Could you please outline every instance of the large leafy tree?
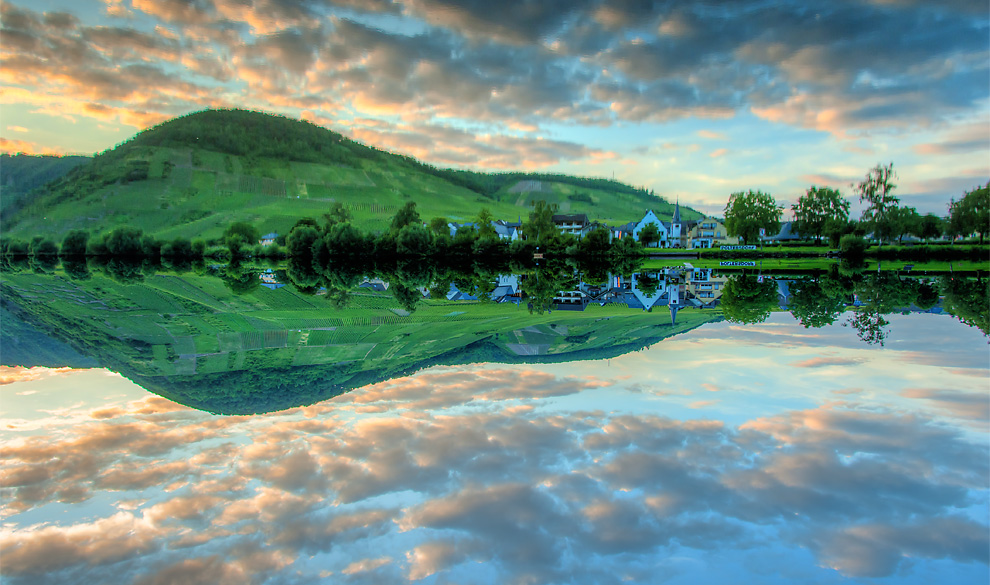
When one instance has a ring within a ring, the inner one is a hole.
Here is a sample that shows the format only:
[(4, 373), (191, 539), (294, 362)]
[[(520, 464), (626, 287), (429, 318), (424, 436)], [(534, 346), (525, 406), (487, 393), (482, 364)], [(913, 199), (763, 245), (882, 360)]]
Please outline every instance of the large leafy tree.
[(408, 225), (417, 224), (421, 224), (421, 219), (419, 214), (416, 209), (416, 203), (412, 201), (408, 201), (396, 214), (393, 218), (390, 228), (390, 232), (394, 235), (398, 235), (402, 228)]
[(892, 194), (896, 187), (893, 181), (896, 177), (893, 167), (893, 162), (885, 166), (878, 165), (869, 171), (865, 179), (856, 186), (861, 202), (866, 204), (861, 217), (861, 221), (867, 224), (873, 229), (874, 237), (882, 244), (883, 240), (890, 237), (895, 226), (893, 220), (900, 200)]
[(296, 225), (289, 234), (286, 239), (286, 243), (289, 255), (296, 258), (305, 259), (312, 257), (315, 242), (321, 237), (320, 232), (314, 227), (307, 225)]
[(527, 240), (535, 242), (537, 246), (546, 245), (551, 245), (559, 240), (560, 233), (553, 221), (553, 215), (558, 209), (557, 204), (548, 204), (546, 201), (540, 200), (533, 203), (533, 210), (530, 212), (528, 220), (523, 226), (523, 233)]
[(757, 242), (759, 235), (759, 230), (763, 227), (768, 235), (777, 234), (780, 229), (780, 221), (783, 207), (777, 204), (769, 193), (749, 190), (745, 192), (738, 192), (731, 194), (724, 211), (725, 217), (725, 225), (729, 234), (739, 236), (747, 243)]
[(812, 186), (801, 196), (796, 204), (792, 205), (797, 230), (800, 234), (812, 236), (818, 240), (828, 233), (845, 225), (849, 216), (849, 201), (842, 197), (838, 190), (828, 187), (820, 187)]
[(87, 244), (89, 237), (88, 231), (77, 229), (69, 232), (63, 240), (61, 248), (61, 255), (64, 257), (80, 257), (85, 256)]
[(643, 227), (640, 231), (638, 236), (639, 238), (639, 242), (645, 247), (650, 247), (651, 244), (660, 240), (660, 232), (656, 223), (652, 222)]
[(927, 241), (931, 239), (936, 238), (942, 235), (944, 228), (944, 221), (936, 215), (929, 213), (921, 218), (919, 237)]
[(252, 245), (259, 240), (259, 232), (253, 225), (246, 222), (235, 222), (226, 229), (224, 233), (224, 242), (230, 251), (232, 258), (240, 258), (243, 247)]
[(949, 206), (949, 223), (948, 230), (952, 236), (960, 235), (965, 236), (978, 231), (980, 238), (980, 243), (982, 244), (987, 231), (990, 227), (990, 183), (982, 187), (967, 192), (962, 199), (958, 201), (952, 200)]
[(899, 206), (891, 210), (890, 229), (890, 238), (897, 238), (899, 243), (905, 235), (913, 235), (918, 236), (921, 232), (921, 228), (922, 218), (915, 208), (904, 206)]
[(477, 227), (479, 239), (486, 240), (494, 239), (498, 237), (495, 228), (492, 224), (494, 217), (490, 210), (486, 207), (482, 207), (475, 219)]

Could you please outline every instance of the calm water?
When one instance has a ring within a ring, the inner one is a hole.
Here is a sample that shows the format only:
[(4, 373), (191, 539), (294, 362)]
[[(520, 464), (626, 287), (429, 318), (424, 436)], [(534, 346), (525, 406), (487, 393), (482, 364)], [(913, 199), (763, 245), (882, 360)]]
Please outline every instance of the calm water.
[[(375, 383), (315, 404), (254, 416), (218, 416), (174, 403), (104, 369), (4, 369), (2, 391), (3, 573), (10, 583), (659, 583), (934, 583), (987, 583), (988, 579), (989, 352), (986, 335), (946, 314), (890, 314), (884, 346), (865, 344), (852, 326), (803, 327), (789, 313), (773, 312), (766, 322), (746, 325), (693, 317), (687, 309), (678, 318), (691, 326), (608, 359), (538, 363), (442, 365)], [(670, 327), (669, 316), (640, 312), (631, 314), (650, 328)], [(571, 321), (569, 336), (579, 338), (581, 322)], [(209, 354), (202, 340), (192, 334), (191, 345)]]

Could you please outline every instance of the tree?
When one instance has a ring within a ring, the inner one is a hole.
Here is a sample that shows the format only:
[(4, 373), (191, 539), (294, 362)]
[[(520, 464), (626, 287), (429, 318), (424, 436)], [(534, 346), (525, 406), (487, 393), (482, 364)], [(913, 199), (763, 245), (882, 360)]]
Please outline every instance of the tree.
[(230, 251), (232, 259), (240, 258), (244, 246), (251, 246), (259, 240), (259, 234), (257, 229), (252, 225), (246, 222), (236, 222), (227, 228), (223, 235), (224, 243)]
[(58, 255), (58, 248), (54, 241), (38, 236), (32, 243), (29, 250), (31, 254), (34, 258), (45, 257), (54, 257)]
[(136, 258), (143, 256), (142, 237), (142, 230), (129, 226), (120, 226), (112, 231), (106, 239), (106, 252), (111, 256)]
[(898, 206), (892, 209), (890, 213), (890, 238), (897, 238), (899, 243), (905, 235), (913, 235), (917, 236), (921, 231), (921, 224), (922, 218), (913, 207)]
[(944, 220), (933, 214), (929, 213), (921, 218), (920, 227), (920, 233), (917, 235), (926, 241), (942, 236), (944, 228)]
[(986, 234), (990, 226), (990, 183), (982, 187), (965, 193), (963, 198), (959, 201), (952, 200), (949, 206), (949, 231), (952, 236), (967, 236), (975, 232), (979, 232), (980, 242), (982, 246)]
[(475, 219), (475, 223), (478, 231), (478, 238), (482, 240), (488, 240), (498, 238), (497, 232), (492, 224), (494, 217), (491, 212), (483, 206)]
[(286, 239), (286, 244), (289, 256), (301, 259), (312, 259), (314, 243), (321, 237), (319, 232), (314, 226), (302, 224), (304, 225), (298, 225), (291, 230)]
[(850, 202), (842, 197), (838, 190), (827, 187), (820, 187), (812, 186), (792, 207), (795, 219), (796, 231), (802, 235), (810, 235), (819, 240), (830, 231), (828, 227), (834, 228), (845, 224), (848, 220)]
[(405, 226), (415, 224), (421, 224), (421, 219), (419, 214), (416, 210), (416, 203), (412, 201), (408, 201), (396, 214), (393, 218), (392, 223), (390, 227), (390, 231), (393, 235), (397, 235)]
[(61, 255), (64, 257), (73, 257), (77, 258), (85, 256), (87, 243), (89, 238), (88, 231), (77, 229), (69, 232), (63, 240), (61, 248)]
[(652, 222), (643, 227), (638, 234), (639, 240), (643, 247), (650, 247), (650, 244), (654, 242), (658, 242), (660, 238), (660, 232), (656, 223)]
[(410, 256), (423, 256), (430, 253), (432, 246), (432, 237), (429, 231), (421, 225), (417, 224), (410, 224), (402, 228), (398, 235), (396, 250), (399, 255)]
[(352, 215), (348, 209), (340, 202), (334, 202), (330, 204), (327, 212), (322, 215), (326, 226), (328, 228), (338, 223), (342, 223), (351, 221)]
[(450, 234), (449, 221), (446, 217), (435, 217), (430, 221), (429, 226), (430, 230), (438, 237)]
[(582, 257), (596, 256), (597, 257), (603, 256), (609, 253), (611, 249), (610, 234), (608, 230), (602, 226), (598, 226), (579, 242), (579, 249)]
[(553, 222), (553, 216), (558, 208), (556, 204), (548, 204), (546, 201), (540, 200), (532, 203), (534, 210), (530, 212), (528, 220), (523, 226), (523, 233), (527, 240), (534, 241), (537, 246), (546, 245), (550, 245), (558, 240), (559, 231)]
[(750, 190), (745, 192), (738, 192), (731, 194), (724, 211), (726, 228), (729, 234), (739, 236), (748, 244), (758, 241), (760, 228), (764, 228), (767, 234), (777, 234), (780, 229), (780, 220), (782, 213), (782, 206), (778, 206), (770, 194), (757, 191)]
[(897, 208), (899, 199), (892, 194), (896, 186), (892, 181), (897, 178), (893, 168), (893, 162), (886, 166), (878, 165), (869, 171), (865, 179), (856, 186), (861, 202), (867, 203), (861, 217), (861, 221), (871, 226), (875, 237), (882, 245), (884, 239), (889, 237), (893, 227), (891, 222), (893, 210)]

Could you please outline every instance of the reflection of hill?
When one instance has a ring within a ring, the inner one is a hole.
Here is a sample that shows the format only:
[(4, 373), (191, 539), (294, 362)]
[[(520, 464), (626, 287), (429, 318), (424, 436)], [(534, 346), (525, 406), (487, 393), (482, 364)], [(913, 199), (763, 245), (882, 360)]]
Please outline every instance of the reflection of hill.
[[(645, 347), (662, 339), (720, 318), (719, 312), (682, 310), (673, 326), (668, 312), (647, 313), (622, 306), (590, 306), (582, 312), (562, 311), (535, 316), (515, 305), (424, 300), (414, 314), (401, 316), (394, 311), (399, 305), (390, 295), (364, 291), (352, 297), (354, 307), (334, 310), (321, 296), (305, 296), (286, 287), (275, 290), (260, 288), (242, 296), (233, 296), (219, 279), (194, 275), (146, 277), (142, 284), (124, 284), (96, 275), (85, 281), (30, 274), (11, 274), (0, 283), (3, 296), (28, 322), (66, 342), (76, 351), (165, 397), (192, 407), (218, 413), (257, 413), (314, 403), (364, 385), (408, 374), (430, 366), (481, 362), (530, 363), (609, 358)], [(10, 340), (5, 326), (3, 344)]]

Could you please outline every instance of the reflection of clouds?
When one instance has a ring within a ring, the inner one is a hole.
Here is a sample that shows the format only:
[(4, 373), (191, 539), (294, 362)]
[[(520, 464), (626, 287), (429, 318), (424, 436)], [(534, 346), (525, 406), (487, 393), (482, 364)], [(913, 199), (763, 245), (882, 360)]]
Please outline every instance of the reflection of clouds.
[[(452, 582), (478, 581), (463, 576), (482, 574), (497, 582), (618, 582), (622, 575), (650, 582), (650, 568), (689, 550), (694, 555), (748, 554), (759, 541), (778, 542), (770, 547), (811, 550), (820, 563), (852, 576), (887, 576), (905, 569), (904, 557), (987, 563), (987, 526), (960, 514), (986, 486), (988, 447), (967, 442), (962, 432), (918, 414), (840, 402), (753, 419), (737, 428), (714, 420), (678, 420), (654, 414), (552, 411), (541, 400), (520, 405), (518, 399), (569, 395), (604, 385), (522, 369), (438, 369), (356, 391), (337, 400), (261, 417), (214, 417), (152, 398), (93, 411), (88, 421), (53, 430), (51, 437), (13, 441), (2, 450), (7, 524), (0, 536), (5, 572), (12, 582), (235, 583), (317, 580), (320, 574), (361, 581), (435, 578)], [(46, 505), (67, 508), (100, 490), (118, 493), (121, 504), (103, 517), (34, 524)], [(902, 395), (941, 407), (972, 404), (962, 392), (916, 389)], [(389, 408), (388, 416), (371, 417), (363, 409)]]
[(420, 410), (452, 407), (475, 401), (484, 402), (555, 397), (578, 393), (587, 389), (612, 385), (589, 376), (580, 379), (571, 377), (559, 378), (551, 374), (534, 370), (481, 369), (466, 371), (443, 371), (390, 380), (367, 387), (359, 393), (349, 393), (334, 400), (338, 404), (356, 404), (361, 412), (378, 412), (399, 406), (413, 410)]
[(834, 366), (859, 365), (865, 362), (865, 358), (820, 357), (790, 363), (792, 367), (811, 368)]
[(6, 385), (18, 382), (23, 382), (43, 379), (54, 376), (68, 375), (74, 372), (83, 371), (66, 367), (58, 368), (36, 367), (10, 366), (0, 366), (0, 385)]
[(901, 392), (901, 395), (910, 398), (929, 400), (933, 405), (950, 412), (954, 416), (961, 418), (973, 419), (984, 422), (990, 420), (990, 397), (984, 392), (963, 392), (958, 390), (923, 388), (908, 388)]

